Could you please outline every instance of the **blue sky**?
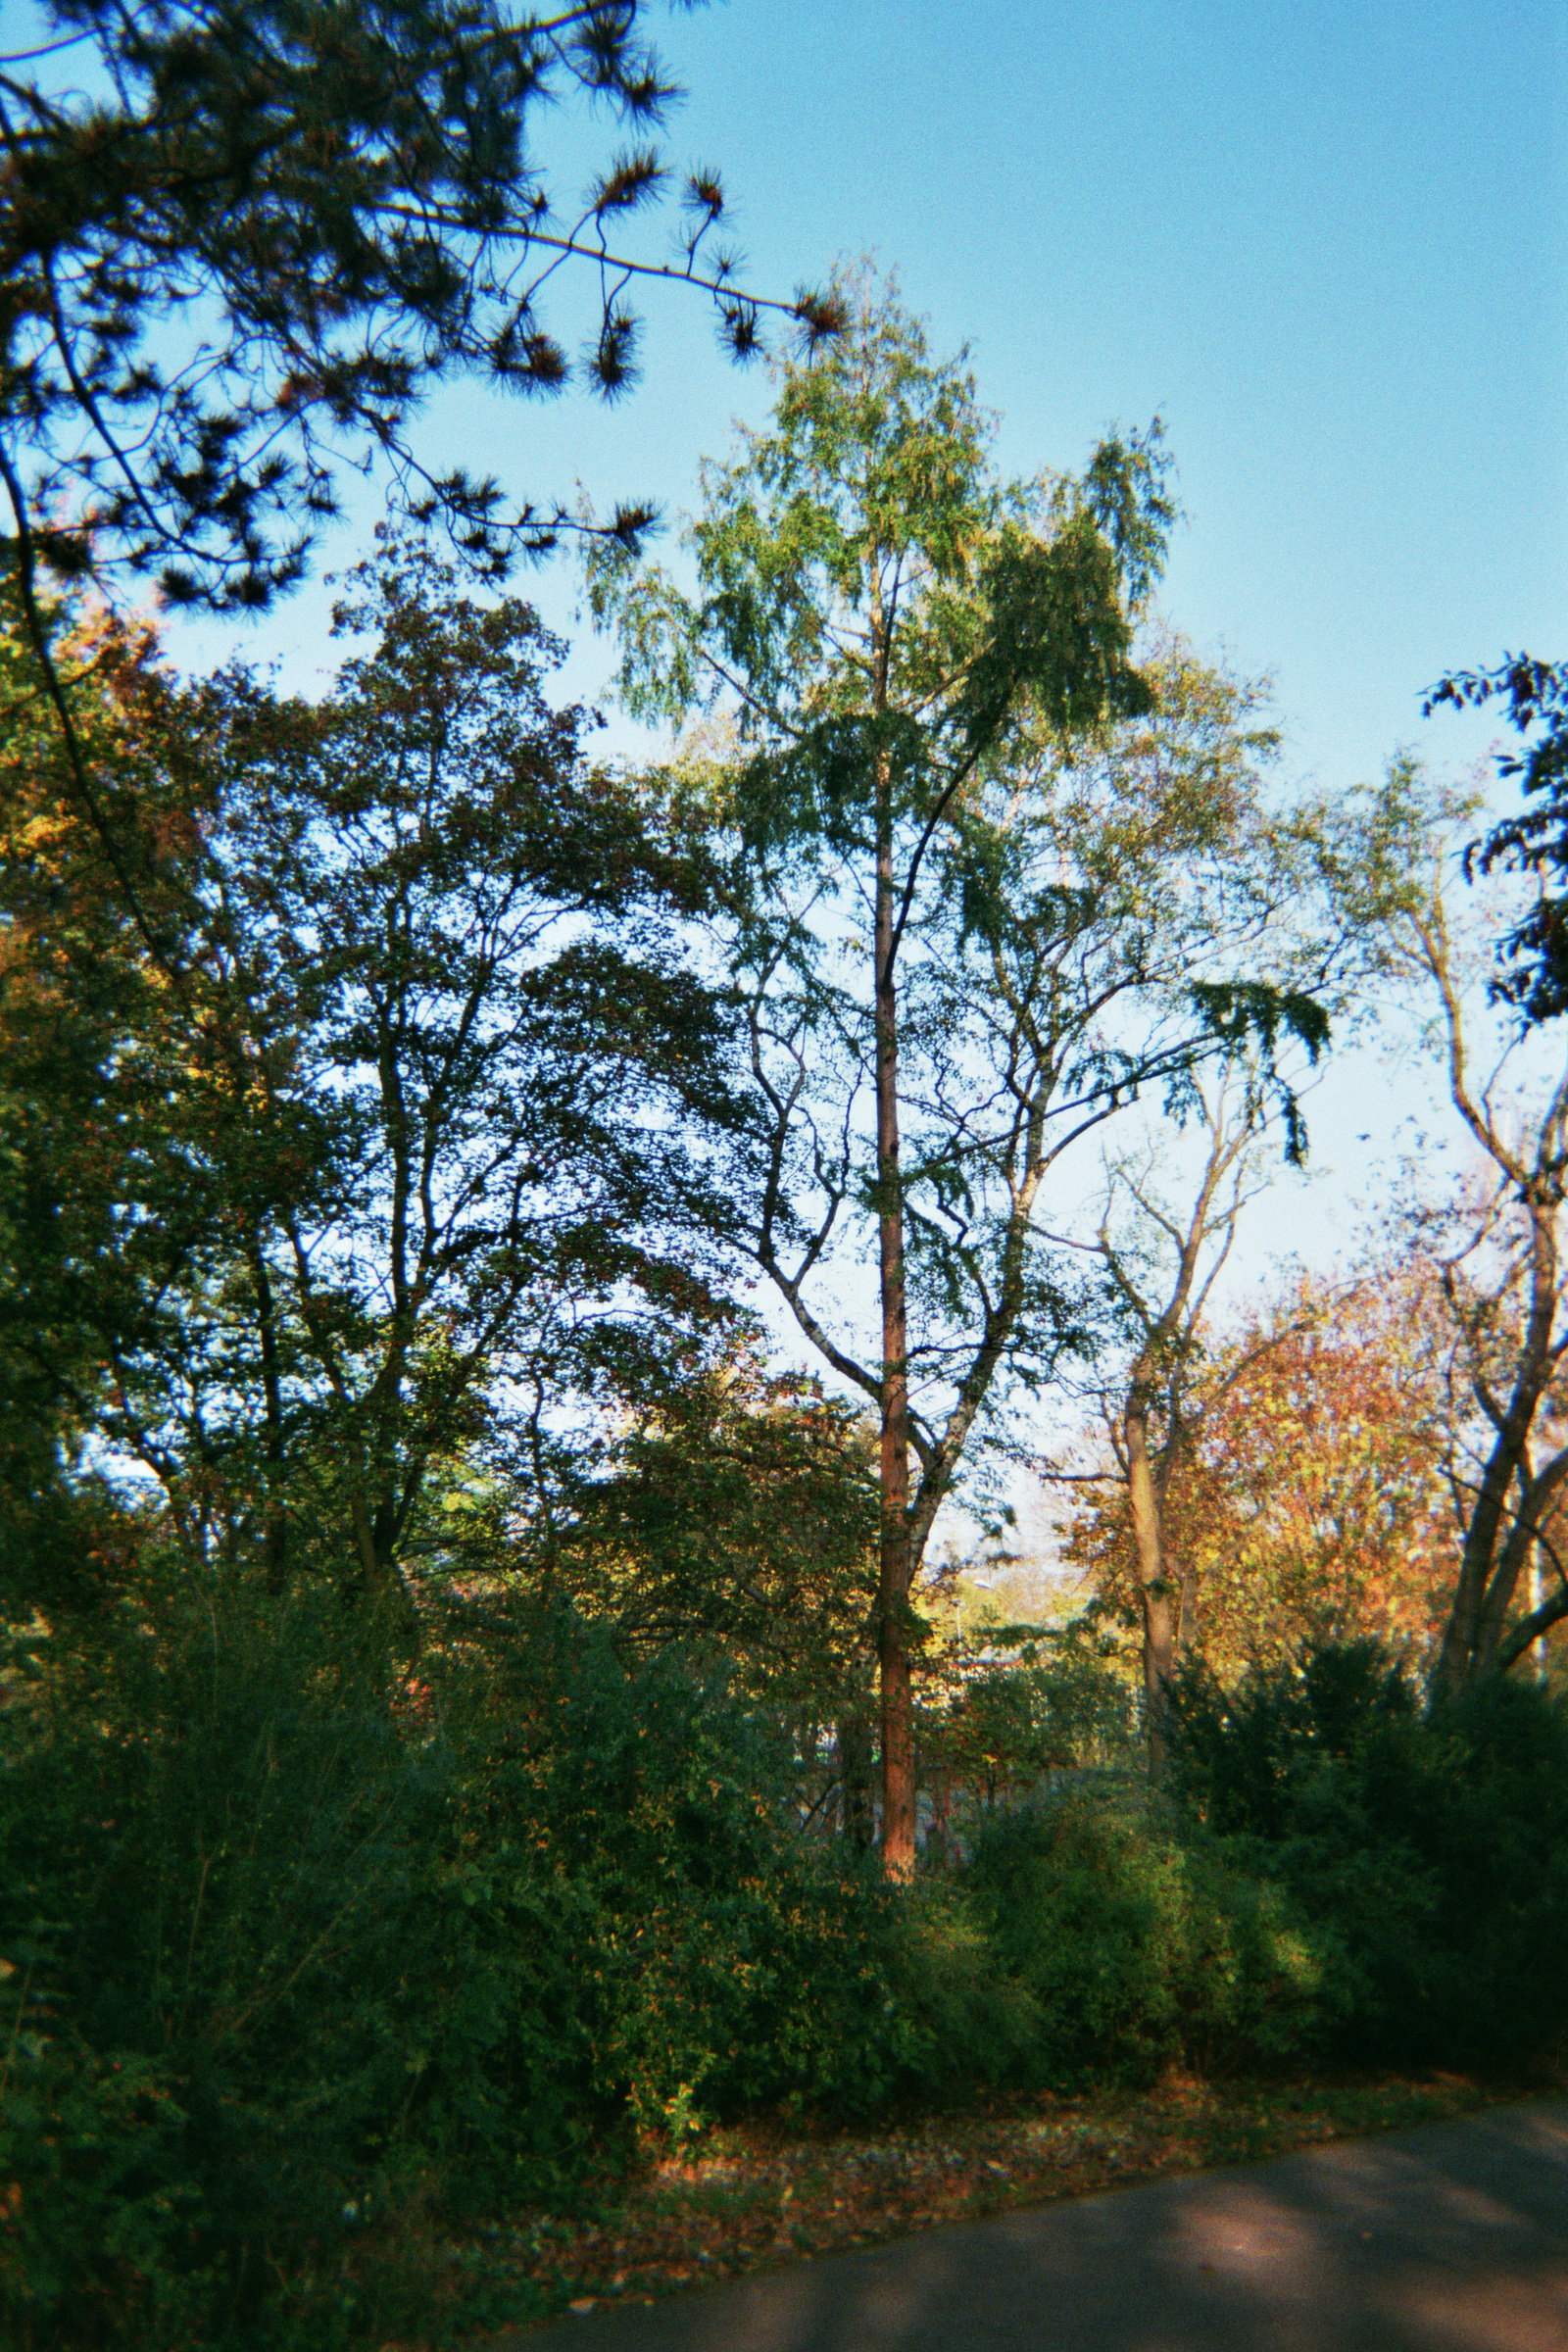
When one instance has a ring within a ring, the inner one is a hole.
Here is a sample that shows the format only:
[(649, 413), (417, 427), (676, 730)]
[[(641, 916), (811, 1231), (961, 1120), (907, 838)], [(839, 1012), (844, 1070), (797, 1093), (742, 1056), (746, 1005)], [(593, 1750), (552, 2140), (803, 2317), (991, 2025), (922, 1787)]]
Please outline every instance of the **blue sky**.
[[(1010, 471), (1079, 463), (1107, 422), (1164, 416), (1188, 517), (1176, 539), (1162, 603), (1203, 651), (1275, 677), (1295, 771), (1334, 786), (1376, 772), (1396, 742), (1420, 742), (1446, 763), (1475, 755), (1492, 727), (1418, 720), (1419, 691), (1445, 669), (1524, 646), (1550, 656), (1568, 648), (1568, 0), (1227, 6), (1216, 0), (892, 5), (890, 0), (735, 0), (655, 20), (664, 56), (689, 94), (665, 141), (670, 161), (721, 164), (755, 284), (783, 291), (864, 250), (894, 269), (942, 348), (967, 344)], [(579, 396), (543, 408), (453, 394), (425, 420), (428, 441), (531, 491), (650, 492), (671, 513), (694, 503), (698, 458), (724, 450), (733, 415), (760, 419), (769, 399), (765, 374), (725, 366), (698, 302), (668, 294), (651, 304), (644, 387), (612, 414)], [(604, 157), (611, 126), (562, 114), (543, 140), (565, 197)], [(309, 598), (270, 622), (258, 646), (308, 665), (319, 661), (319, 598)], [(573, 689), (595, 691), (609, 657), (586, 647), (571, 665)], [(533, 592), (564, 622), (572, 611), (569, 582), (542, 575)]]
[[(1568, 657), (1568, 0), (1357, 0), (1357, 5), (1208, 0), (986, 0), (961, 7), (867, 0), (735, 0), (656, 20), (667, 63), (689, 94), (664, 142), (671, 164), (720, 164), (755, 285), (777, 292), (825, 277), (836, 258), (873, 252), (946, 350), (968, 343), (983, 397), (1001, 413), (1001, 460), (1011, 472), (1080, 463), (1107, 423), (1164, 416), (1188, 518), (1176, 536), (1161, 602), (1202, 653), (1274, 677), (1292, 780), (1337, 790), (1374, 776), (1400, 744), (1460, 774), (1494, 736), (1492, 718), (1420, 720), (1420, 692), (1448, 667), (1494, 662), (1505, 648)], [(698, 300), (664, 293), (649, 302), (644, 386), (612, 413), (577, 395), (547, 407), (503, 404), (472, 389), (447, 395), (425, 420), (426, 446), (537, 494), (654, 495), (673, 517), (695, 503), (699, 458), (725, 450), (734, 416), (760, 421), (770, 397), (766, 373), (725, 364)], [(1282, 1185), (1243, 1259), (1255, 1268), (1284, 1243), (1322, 1262), (1345, 1245), (1410, 1121), (1442, 1124), (1426, 1081), (1359, 1054), (1338, 1056), (1312, 1108), (1317, 1182)], [(297, 686), (326, 679), (320, 588), (284, 607), (252, 641)], [(563, 210), (613, 145), (613, 127), (564, 111), (545, 126)], [(579, 631), (564, 686), (588, 698), (603, 692), (611, 652)], [(547, 616), (569, 631), (576, 598), (569, 566), (530, 581)], [(376, 512), (368, 492), (353, 509), (362, 532)]]

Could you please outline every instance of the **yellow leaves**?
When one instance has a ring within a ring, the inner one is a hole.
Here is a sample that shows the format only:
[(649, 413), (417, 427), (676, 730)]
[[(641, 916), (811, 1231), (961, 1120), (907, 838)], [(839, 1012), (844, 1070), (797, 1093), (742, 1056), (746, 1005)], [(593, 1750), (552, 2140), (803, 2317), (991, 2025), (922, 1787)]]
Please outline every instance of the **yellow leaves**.
[[(1215, 1349), (1189, 1400), (1190, 1444), (1173, 1474), (1165, 1510), (1166, 1560), (1190, 1613), (1186, 1638), (1221, 1676), (1321, 1638), (1426, 1643), (1442, 1621), (1458, 1561), (1446, 1461), (1448, 1444), (1444, 1327), (1429, 1273), (1414, 1263), (1371, 1273), (1356, 1287), (1305, 1282), (1265, 1308)], [(1067, 1548), (1107, 1599), (1130, 1601), (1132, 1574), (1124, 1496), (1115, 1494), (1072, 1522)]]

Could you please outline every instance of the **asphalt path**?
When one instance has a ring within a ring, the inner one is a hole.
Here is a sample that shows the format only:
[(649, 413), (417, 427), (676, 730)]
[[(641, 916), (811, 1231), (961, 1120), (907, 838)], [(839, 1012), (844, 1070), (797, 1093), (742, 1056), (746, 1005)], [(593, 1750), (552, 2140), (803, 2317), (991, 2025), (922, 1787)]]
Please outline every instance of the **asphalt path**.
[(521, 2352), (569, 2333), (585, 2352), (1568, 2352), (1568, 2099), (1531, 2101), (1467, 2119), (992, 2217), (699, 2289), (648, 2307), (612, 2306), (496, 2340), (491, 2352)]

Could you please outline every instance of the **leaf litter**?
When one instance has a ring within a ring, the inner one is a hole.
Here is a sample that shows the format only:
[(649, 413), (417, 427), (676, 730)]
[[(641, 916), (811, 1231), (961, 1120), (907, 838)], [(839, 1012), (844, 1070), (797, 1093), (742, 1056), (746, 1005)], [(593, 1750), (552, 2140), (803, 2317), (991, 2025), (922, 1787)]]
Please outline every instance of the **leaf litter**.
[(776, 2120), (710, 2130), (676, 2156), (650, 2151), (642, 2170), (601, 2188), (591, 2216), (523, 2210), (504, 2229), (487, 2230), (485, 2317), (494, 2326), (512, 2281), (516, 2324), (633, 2301), (993, 2213), (1468, 2112), (1503, 2094), (1467, 2078), (1440, 2075), (1420, 2080), (1217, 2085), (1173, 2077), (1148, 2091), (1016, 2097), (956, 2114), (916, 2117), (872, 2131), (829, 2130)]

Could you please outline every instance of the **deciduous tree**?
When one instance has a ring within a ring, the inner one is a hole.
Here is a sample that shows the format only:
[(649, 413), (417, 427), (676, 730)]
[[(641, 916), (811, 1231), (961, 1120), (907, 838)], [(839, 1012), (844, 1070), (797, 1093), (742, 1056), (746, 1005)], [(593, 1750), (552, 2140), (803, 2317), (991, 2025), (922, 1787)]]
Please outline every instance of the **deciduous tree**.
[[(312, 1559), (352, 1560), (369, 1588), (391, 1592), (418, 1532), (427, 1479), (494, 1429), (500, 1402), (536, 1492), (560, 1437), (564, 1399), (654, 1381), (723, 1306), (676, 1237), (713, 1231), (723, 1213), (691, 1134), (720, 1132), (725, 1097), (711, 1060), (721, 1019), (711, 993), (687, 969), (675, 932), (709, 888), (701, 846), (584, 758), (582, 712), (550, 708), (541, 675), (560, 651), (524, 605), (475, 606), (431, 558), (393, 544), (357, 576), (341, 621), (372, 641), (318, 706), (279, 701), (241, 670), (189, 690), (148, 671), (138, 678), (137, 754), (162, 795), (117, 814), (177, 951), (178, 990), (120, 912), (111, 945), (139, 955), (140, 997), (95, 1045), (94, 1084), (153, 1091), (158, 1151), (121, 1156), (96, 1324), (96, 1374), (78, 1399), (101, 1444), (131, 1453), (162, 1481), (186, 1544), (264, 1558), (273, 1584)], [(12, 876), (25, 905), (30, 975), (60, 955), (47, 869)], [(70, 887), (79, 901), (117, 906), (97, 832), (74, 824)], [(95, 934), (74, 949), (68, 989), (90, 989), (106, 953)], [(156, 839), (161, 807), (180, 816), (172, 838)]]
[(774, 1710), (803, 1710), (817, 1724), (835, 1725), (866, 1681), (875, 1598), (877, 1511), (873, 1439), (862, 1410), (825, 1395), (816, 1379), (769, 1370), (755, 1335), (710, 1352), (622, 1432), (606, 1462), (570, 1490), (568, 1517), (556, 1533), (548, 1568), (588, 1614), (607, 1616), (631, 1655), (653, 1654), (672, 1644), (717, 1655)]
[(1202, 1363), (1205, 1310), (1234, 1242), (1243, 1206), (1260, 1187), (1257, 1143), (1267, 1121), (1268, 1098), (1256, 1068), (1244, 1062), (1194, 1081), (1189, 1127), (1200, 1137), (1201, 1154), (1190, 1200), (1174, 1208), (1155, 1184), (1151, 1152), (1111, 1164), (1096, 1249), (1108, 1274), (1132, 1353), (1124, 1384), (1103, 1394), (1102, 1408), (1115, 1470), (1124, 1485), (1133, 1581), (1141, 1622), (1144, 1714), (1152, 1775), (1159, 1779), (1166, 1759), (1168, 1695), (1179, 1654), (1194, 1622), (1191, 1563), (1178, 1564), (1167, 1553), (1165, 1523), (1172, 1480), (1191, 1445), (1202, 1411), (1194, 1391)]
[[(1455, 1459), (1449, 1362), (1451, 1336), (1433, 1262), (1403, 1256), (1351, 1280), (1304, 1279), (1215, 1339), (1187, 1364), (1179, 1445), (1163, 1459), (1162, 1566), (1178, 1608), (1177, 1649), (1229, 1684), (1257, 1664), (1291, 1661), (1322, 1644), (1371, 1640), (1430, 1657), (1457, 1569), (1460, 1526), (1450, 1472)], [(1066, 1550), (1103, 1601), (1138, 1622), (1137, 1548), (1126, 1486), (1119, 1474), (1068, 1522)]]
[[(1157, 682), (1132, 664), (1133, 618), (1155, 578), (1171, 511), (1158, 433), (1102, 444), (1082, 476), (1005, 485), (991, 468), (989, 425), (964, 364), (937, 362), (894, 296), (866, 275), (845, 289), (848, 330), (817, 362), (785, 368), (773, 424), (708, 475), (706, 510), (692, 530), (699, 595), (604, 550), (590, 569), (597, 609), (623, 631), (625, 687), (637, 709), (677, 717), (710, 701), (729, 710), (739, 752), (715, 769), (711, 791), (743, 853), (730, 944), (749, 1008), (758, 1157), (747, 1246), (807, 1337), (840, 1378), (875, 1403), (881, 1430), (880, 1655), (885, 1864), (897, 1876), (913, 1867), (910, 1592), (932, 1525), (982, 1422), (1018, 1384), (1038, 1383), (1084, 1333), (1081, 1305), (1037, 1227), (1049, 1176), (1068, 1148), (1145, 1088), (1180, 1090), (1195, 1063), (1256, 1027), (1322, 1030), (1306, 995), (1262, 977), (1280, 872), (1265, 853), (1256, 798), (1212, 749), (1175, 672)], [(851, 1340), (855, 1256), (875, 1250), (879, 1344), (867, 1351)]]
[(1568, 1182), (1568, 1066), (1530, 1023), (1501, 1032), (1475, 1008), (1485, 958), (1481, 941), (1452, 918), (1447, 882), (1458, 827), (1474, 810), (1429, 791), (1411, 762), (1400, 760), (1349, 823), (1341, 854), (1341, 886), (1353, 918), (1381, 929), (1391, 971), (1404, 980), (1430, 1017), (1452, 1106), (1478, 1158), (1474, 1190), (1438, 1208), (1428, 1248), (1440, 1265), (1457, 1345), (1458, 1373), (1476, 1414), (1479, 1440), (1464, 1487), (1463, 1546), (1449, 1613), (1434, 1672), (1435, 1689), (1449, 1693), (1513, 1664), (1547, 1628), (1568, 1614), (1568, 1572), (1557, 1562), (1555, 1589), (1521, 1614), (1515, 1604), (1522, 1578), (1542, 1545), (1568, 1474), (1568, 1456), (1555, 1418), (1568, 1342), (1568, 1277), (1562, 1263), (1564, 1192)]
[[(419, 451), (415, 419), (433, 387), (461, 375), (525, 395), (557, 392), (573, 370), (546, 314), (547, 294), (562, 270), (598, 288), (582, 374), (608, 400), (635, 382), (639, 325), (629, 293), (655, 279), (700, 289), (737, 358), (756, 350), (764, 313), (784, 316), (808, 342), (835, 330), (833, 306), (807, 291), (786, 302), (745, 292), (733, 254), (713, 248), (725, 202), (718, 174), (704, 167), (686, 175), (675, 253), (662, 259), (637, 243), (633, 220), (669, 186), (656, 133), (675, 93), (645, 37), (645, 0), (595, 0), (544, 10), (480, 0), (44, 0), (42, 42), (0, 59), (0, 482), (24, 617), (61, 737), (72, 795), (100, 837), (121, 897), (170, 984), (184, 988), (177, 936), (143, 900), (51, 648), (45, 576), (150, 574), (166, 601), (248, 612), (297, 583), (346, 469), (381, 469), (402, 512), (447, 524), (470, 562), (499, 576), (516, 553), (543, 554), (568, 524), (634, 541), (653, 517), (646, 504), (622, 503), (604, 527)], [(570, 100), (608, 106), (628, 133), (575, 204), (560, 209), (536, 146), (540, 116)]]

